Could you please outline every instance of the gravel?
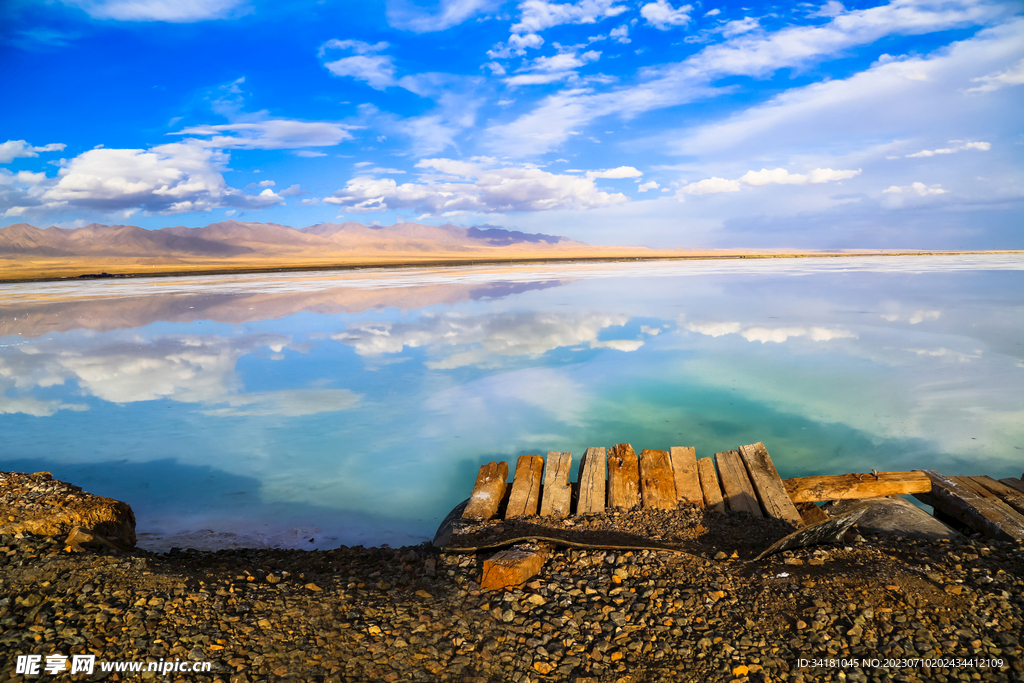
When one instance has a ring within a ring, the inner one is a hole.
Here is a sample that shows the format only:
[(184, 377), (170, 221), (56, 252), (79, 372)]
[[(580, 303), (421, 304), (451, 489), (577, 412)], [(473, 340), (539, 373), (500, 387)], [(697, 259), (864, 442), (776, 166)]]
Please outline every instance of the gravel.
[(100, 661), (211, 661), (212, 671), (200, 675), (142, 673), (142, 680), (220, 681), (227, 683), (285, 680), (308, 681), (628, 682), (663, 681), (1024, 681), (1024, 545), (970, 537), (957, 541), (912, 540), (862, 533), (846, 544), (787, 551), (754, 564), (748, 560), (785, 531), (775, 523), (687, 509), (674, 516), (633, 512), (584, 522), (634, 533), (651, 533), (656, 522), (664, 539), (687, 544), (687, 552), (557, 549), (531, 582), (510, 591), (480, 591), (478, 583), (486, 553), (438, 552), (428, 546), (398, 548), (340, 548), (332, 551), (250, 550), (146, 552), (106, 549), (66, 552), (62, 538), (0, 535), (0, 680), (123, 680), (124, 674), (16, 676), (16, 655), (95, 654)]

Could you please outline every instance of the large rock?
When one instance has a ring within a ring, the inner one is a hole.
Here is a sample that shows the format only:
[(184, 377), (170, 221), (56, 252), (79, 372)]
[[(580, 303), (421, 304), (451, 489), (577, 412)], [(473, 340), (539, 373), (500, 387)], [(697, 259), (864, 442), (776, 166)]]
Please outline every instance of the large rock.
[(16, 534), (21, 532), (47, 536), (66, 536), (77, 527), (87, 529), (105, 538), (127, 546), (134, 546), (136, 541), (134, 512), (127, 503), (85, 492), (79, 487), (56, 480), (47, 471), (32, 474), (0, 472), (0, 534)]
[(868, 509), (856, 523), (860, 529), (903, 536), (910, 536), (929, 539), (958, 538), (960, 534), (919, 507), (899, 496), (856, 500), (842, 500), (823, 506), (829, 515), (836, 516), (853, 509), (868, 505)]

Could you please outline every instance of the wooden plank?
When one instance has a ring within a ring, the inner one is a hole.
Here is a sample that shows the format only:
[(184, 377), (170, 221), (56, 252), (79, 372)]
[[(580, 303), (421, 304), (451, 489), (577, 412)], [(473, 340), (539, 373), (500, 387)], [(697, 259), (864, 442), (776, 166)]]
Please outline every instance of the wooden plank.
[(1011, 488), (1015, 489), (1019, 492), (1024, 493), (1024, 483), (1021, 479), (1009, 478), (1003, 478), (999, 480), (999, 482)]
[(676, 509), (677, 503), (674, 472), (668, 451), (647, 449), (643, 449), (639, 457), (639, 469), (642, 499), (644, 508)]
[(713, 460), (709, 457), (698, 459), (697, 463), (698, 473), (703, 496), (705, 501), (706, 509), (719, 512), (725, 512), (725, 506), (719, 482), (717, 477)]
[(782, 480), (793, 503), (880, 497), (901, 494), (911, 494), (926, 493), (931, 489), (932, 484), (927, 475), (919, 471), (911, 472), (883, 472), (863, 474), (856, 473), (795, 478)]
[(816, 504), (809, 502), (794, 504), (800, 515), (804, 525), (810, 526), (829, 519), (829, 515)]
[(462, 515), (462, 519), (481, 521), (486, 521), (490, 519), (496, 514), (504, 496), (508, 474), (508, 464), (504, 461), (487, 463), (481, 467), (472, 493), (468, 503)]
[(764, 516), (758, 503), (756, 495), (741, 458), (737, 451), (726, 451), (715, 454), (718, 467), (719, 475), (726, 505), (729, 510), (736, 512), (745, 512), (756, 518), (763, 518)]
[(972, 479), (977, 483), (998, 496), (1001, 499), (1008, 505), (1019, 513), (1024, 513), (1024, 492), (1018, 490), (998, 481), (988, 476), (972, 477)]
[(576, 514), (586, 514), (603, 512), (605, 508), (606, 496), (606, 451), (604, 447), (590, 447), (586, 451), (581, 461), (578, 480), (579, 491)]
[(758, 498), (766, 516), (786, 521), (796, 527), (803, 526), (802, 517), (791, 500), (764, 444), (759, 442), (739, 447), (739, 454), (744, 464)]
[(950, 477), (950, 479), (955, 481), (972, 491), (981, 498), (989, 500), (988, 502), (1016, 521), (1022, 526), (1024, 526), (1024, 515), (1001, 499), (1002, 498), (990, 490), (980, 482), (978, 477), (961, 476), (959, 477)]
[(1024, 526), (1004, 513), (999, 507), (993, 504), (993, 500), (980, 497), (971, 490), (951, 479), (931, 470), (924, 470), (932, 485), (930, 492), (914, 493), (916, 498), (964, 524), (968, 527), (998, 540), (1024, 540)]
[(523, 548), (514, 548), (500, 552), (484, 561), (480, 585), (482, 590), (498, 590), (523, 584), (541, 571), (547, 556), (547, 550), (542, 547), (537, 549)]
[(511, 494), (505, 515), (505, 519), (522, 516), (531, 516), (537, 514), (539, 504), (544, 460), (541, 455), (520, 455), (518, 459)]
[(608, 490), (607, 503), (610, 508), (622, 508), (629, 509), (639, 506), (640, 500), (639, 470), (637, 455), (630, 444), (623, 443), (610, 448), (608, 455)]
[(703, 507), (705, 503), (698, 473), (694, 447), (670, 447), (671, 464), (673, 469), (678, 504), (691, 503)]
[(550, 451), (547, 455), (544, 474), (544, 486), (539, 515), (548, 516), (565, 517), (570, 513), (571, 491), (569, 483), (569, 475), (572, 459), (571, 452), (560, 452)]

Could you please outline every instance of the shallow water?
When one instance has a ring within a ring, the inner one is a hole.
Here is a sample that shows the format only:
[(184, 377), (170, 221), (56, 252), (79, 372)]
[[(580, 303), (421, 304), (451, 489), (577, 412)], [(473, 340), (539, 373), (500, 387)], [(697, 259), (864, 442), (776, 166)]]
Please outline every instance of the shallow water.
[(301, 548), (417, 543), (432, 536), (441, 518), (470, 492), (479, 464), (524, 453), (571, 450), (577, 459), (587, 446), (631, 442), (637, 449), (695, 445), (700, 456), (763, 440), (783, 477), (855, 471), (931, 468), (950, 474), (1022, 475), (1024, 460), (1024, 257), (1017, 255), (952, 257), (842, 258), (589, 264), (351, 271), (0, 285), (0, 470), (48, 471), (89, 491), (129, 502), (135, 510), (142, 545), (153, 548), (266, 544)]

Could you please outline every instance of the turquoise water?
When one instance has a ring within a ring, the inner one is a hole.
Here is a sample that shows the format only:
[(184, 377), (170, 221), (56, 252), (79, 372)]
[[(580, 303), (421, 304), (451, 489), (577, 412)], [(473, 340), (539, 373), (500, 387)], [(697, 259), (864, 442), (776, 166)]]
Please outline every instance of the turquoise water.
[(571, 451), (628, 441), (638, 449), (690, 445), (702, 456), (760, 440), (766, 444), (782, 476), (923, 468), (958, 474), (1022, 475), (1024, 458), (1024, 256), (990, 256), (675, 262), (275, 274), (0, 286), (0, 470), (47, 471), (96, 493), (130, 502), (136, 513), (142, 544), (153, 548), (255, 544), (304, 547), (417, 543), (432, 536), (440, 519), (470, 492), (479, 464), (524, 453)]

